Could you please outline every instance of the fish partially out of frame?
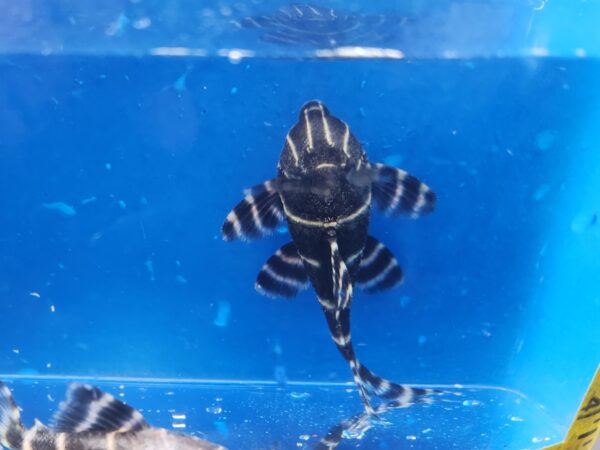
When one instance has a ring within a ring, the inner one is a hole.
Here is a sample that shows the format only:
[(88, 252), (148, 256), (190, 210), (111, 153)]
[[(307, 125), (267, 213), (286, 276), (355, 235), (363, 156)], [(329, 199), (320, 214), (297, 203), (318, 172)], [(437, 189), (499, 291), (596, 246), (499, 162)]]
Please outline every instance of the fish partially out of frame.
[(377, 376), (357, 359), (351, 342), (350, 325), (350, 305), (355, 287), (371, 293), (394, 287), (402, 281), (403, 274), (392, 252), (382, 243), (367, 233), (373, 203), (389, 215), (404, 214), (414, 217), (431, 212), (437, 199), (433, 191), (415, 177), (402, 170), (381, 164), (369, 162), (363, 148), (345, 123), (331, 114), (324, 104), (318, 101), (310, 101), (301, 108), (298, 121), (287, 134), (278, 165), (276, 177), (248, 190), (245, 197), (228, 215), (222, 227), (223, 238), (250, 240), (270, 233), (286, 221), (293, 240), (269, 258), (256, 279), (256, 289), (261, 293), (275, 297), (292, 297), (312, 283), (326, 318), (331, 335), (338, 349), (349, 365), (367, 413), (376, 413), (370, 401), (374, 397), (401, 407), (425, 400), (430, 390), (401, 385)]
[(226, 450), (224, 447), (190, 436), (150, 426), (138, 411), (94, 387), (88, 385), (74, 384), (70, 386), (66, 401), (62, 403), (59, 410), (55, 415), (50, 429), (37, 420), (32, 428), (27, 428), (22, 424), (19, 410), (7, 385), (0, 381), (0, 445), (12, 450)]

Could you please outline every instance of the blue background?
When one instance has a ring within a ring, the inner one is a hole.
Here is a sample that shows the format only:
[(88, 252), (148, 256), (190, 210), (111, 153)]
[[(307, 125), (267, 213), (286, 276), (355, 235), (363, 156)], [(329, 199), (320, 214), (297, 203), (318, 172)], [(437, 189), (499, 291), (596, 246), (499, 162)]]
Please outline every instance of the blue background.
[[(0, 331), (0, 374), (143, 376), (249, 380), (287, 377), (292, 380), (346, 381), (350, 372), (330, 340), (321, 311), (310, 290), (291, 301), (266, 299), (253, 291), (254, 278), (265, 260), (290, 238), (283, 233), (254, 243), (224, 243), (218, 234), (224, 217), (242, 196), (242, 189), (272, 177), (284, 138), (304, 101), (317, 97), (349, 125), (372, 159), (404, 168), (430, 185), (439, 197), (435, 213), (419, 220), (374, 216), (371, 233), (394, 251), (407, 277), (403, 287), (373, 297), (358, 292), (353, 303), (353, 336), (359, 357), (377, 373), (400, 382), (486, 384), (516, 388), (542, 403), (560, 423), (567, 424), (600, 359), (599, 228), (600, 157), (598, 59), (560, 58), (560, 50), (550, 57), (333, 61), (251, 58), (235, 64), (223, 57), (177, 58), (138, 56), (21, 53), (0, 55)], [(47, 206), (59, 202), (74, 208), (66, 212)], [(581, 42), (567, 45), (569, 55)]]

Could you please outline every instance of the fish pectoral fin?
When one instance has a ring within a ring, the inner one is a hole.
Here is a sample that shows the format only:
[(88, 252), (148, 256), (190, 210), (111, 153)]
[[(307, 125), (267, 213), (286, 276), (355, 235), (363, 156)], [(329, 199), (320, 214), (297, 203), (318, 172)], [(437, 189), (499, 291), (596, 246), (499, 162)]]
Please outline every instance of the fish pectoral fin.
[(402, 170), (382, 164), (374, 163), (371, 167), (373, 179), (373, 195), (377, 204), (380, 209), (389, 214), (407, 214), (414, 218), (432, 211), (436, 202), (436, 195), (428, 186), (413, 176)]
[(299, 255), (296, 247), (294, 243), (288, 243), (283, 246), (273, 255), (269, 258), (262, 268), (257, 277), (255, 287), (257, 291), (265, 295), (273, 297), (281, 297), (290, 298), (295, 296), (299, 291), (307, 288), (309, 284), (309, 280), (302, 260)]
[(222, 235), (223, 239), (229, 241), (238, 238), (245, 240), (249, 240), (259, 238), (269, 234), (285, 220), (282, 203), (274, 180), (270, 180), (253, 187), (245, 191), (246, 197), (234, 207), (227, 216), (222, 226)]
[(72, 384), (69, 388), (66, 400), (60, 404), (60, 408), (53, 417), (51, 425), (54, 432), (73, 432), (102, 431), (107, 432), (118, 431), (123, 432), (140, 430), (149, 426), (140, 412), (116, 399), (112, 395), (108, 394), (93, 386), (80, 384)]
[(388, 289), (395, 287), (403, 281), (403, 273), (391, 251), (375, 238), (368, 236), (366, 242), (363, 252), (361, 262), (353, 281), (356, 287), (370, 293)]

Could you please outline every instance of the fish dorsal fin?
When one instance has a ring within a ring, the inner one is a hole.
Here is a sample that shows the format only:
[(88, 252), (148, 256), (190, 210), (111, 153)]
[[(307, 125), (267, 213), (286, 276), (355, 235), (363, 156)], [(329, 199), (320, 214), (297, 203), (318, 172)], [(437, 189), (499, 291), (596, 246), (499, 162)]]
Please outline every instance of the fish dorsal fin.
[(289, 243), (283, 246), (272, 256), (268, 260), (264, 265), (258, 275), (255, 286), (257, 291), (265, 295), (276, 297), (283, 297), (290, 298), (296, 295), (299, 291), (308, 287), (308, 277), (302, 261), (297, 251), (295, 244)]
[(356, 286), (370, 293), (392, 288), (401, 283), (403, 279), (402, 271), (391, 251), (375, 238), (368, 236), (366, 241), (358, 271), (354, 277), (354, 282)]
[(274, 180), (270, 180), (245, 191), (245, 198), (234, 207), (232, 211), (228, 214), (222, 227), (222, 235), (223, 239), (229, 241), (238, 238), (244, 240), (252, 240), (272, 233), (285, 219), (282, 205)]
[(426, 185), (413, 176), (402, 170), (382, 164), (376, 164), (371, 165), (373, 172), (373, 194), (377, 204), (381, 210), (389, 214), (407, 214), (412, 217), (416, 217), (431, 212), (435, 206), (436, 196), (434, 192)]
[(72, 384), (69, 389), (66, 400), (61, 403), (59, 411), (55, 414), (51, 423), (53, 431), (75, 433), (79, 432), (102, 431), (106, 432), (117, 431), (125, 432), (139, 430), (148, 426), (141, 413), (97, 388), (89, 385), (77, 384)]

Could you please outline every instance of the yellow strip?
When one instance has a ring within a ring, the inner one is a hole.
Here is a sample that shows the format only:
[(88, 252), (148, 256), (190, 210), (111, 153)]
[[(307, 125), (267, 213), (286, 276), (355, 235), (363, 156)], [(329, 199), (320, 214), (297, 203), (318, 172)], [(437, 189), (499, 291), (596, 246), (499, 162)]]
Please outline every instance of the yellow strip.
[(597, 371), (579, 408), (575, 418), (564, 441), (561, 443), (545, 448), (545, 450), (590, 450), (594, 447), (594, 443), (598, 437), (600, 429), (600, 366)]

